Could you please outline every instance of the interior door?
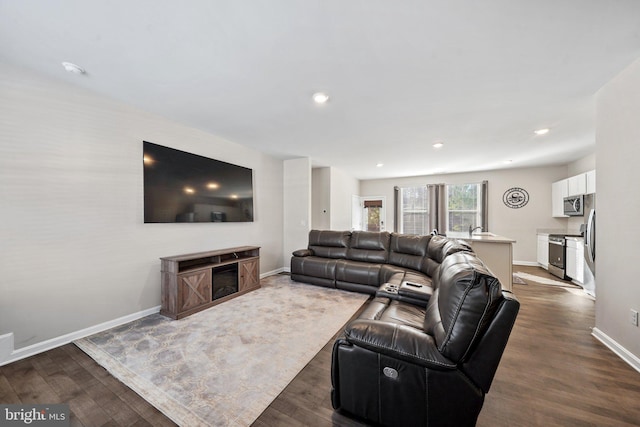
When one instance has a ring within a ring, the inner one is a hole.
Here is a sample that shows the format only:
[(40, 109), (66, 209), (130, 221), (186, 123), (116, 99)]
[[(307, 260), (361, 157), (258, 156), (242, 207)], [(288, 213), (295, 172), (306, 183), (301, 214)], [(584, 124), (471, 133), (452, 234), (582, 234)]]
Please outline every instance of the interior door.
[(362, 223), (364, 231), (385, 231), (385, 202), (384, 197), (379, 197), (371, 198), (367, 197), (362, 199)]

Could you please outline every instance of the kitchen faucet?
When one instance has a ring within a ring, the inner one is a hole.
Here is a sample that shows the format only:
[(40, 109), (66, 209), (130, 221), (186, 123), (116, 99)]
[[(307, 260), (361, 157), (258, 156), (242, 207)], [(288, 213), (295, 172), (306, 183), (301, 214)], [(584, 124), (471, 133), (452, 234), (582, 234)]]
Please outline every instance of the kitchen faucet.
[(469, 228), (469, 236), (471, 237), (473, 233), (475, 230), (480, 229), (482, 232), (482, 226), (478, 226), (474, 228), (473, 227), (470, 223)]

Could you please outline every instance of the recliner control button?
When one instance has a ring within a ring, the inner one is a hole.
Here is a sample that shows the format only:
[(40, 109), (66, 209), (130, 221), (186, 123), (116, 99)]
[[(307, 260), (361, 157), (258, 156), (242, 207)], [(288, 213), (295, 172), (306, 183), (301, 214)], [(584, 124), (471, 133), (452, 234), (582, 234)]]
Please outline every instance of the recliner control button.
[(398, 374), (397, 370), (394, 369), (389, 367), (385, 367), (383, 370), (384, 375), (392, 379), (396, 379), (398, 378)]

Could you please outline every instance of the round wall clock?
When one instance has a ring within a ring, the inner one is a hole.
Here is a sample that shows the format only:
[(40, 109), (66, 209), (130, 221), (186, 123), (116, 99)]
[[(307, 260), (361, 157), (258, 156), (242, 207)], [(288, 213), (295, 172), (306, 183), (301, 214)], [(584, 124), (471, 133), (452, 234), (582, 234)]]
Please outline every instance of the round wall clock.
[(518, 187), (514, 187), (507, 190), (503, 195), (503, 200), (504, 204), (510, 208), (516, 209), (524, 207), (528, 203), (529, 199), (529, 195), (527, 191)]

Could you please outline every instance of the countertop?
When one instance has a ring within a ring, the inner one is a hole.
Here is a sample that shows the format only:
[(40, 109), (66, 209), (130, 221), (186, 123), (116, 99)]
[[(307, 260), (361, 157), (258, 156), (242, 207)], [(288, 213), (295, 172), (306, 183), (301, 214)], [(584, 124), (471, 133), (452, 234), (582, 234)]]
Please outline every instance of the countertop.
[(475, 233), (471, 236), (465, 232), (451, 232), (447, 233), (447, 237), (449, 237), (467, 241), (472, 242), (502, 243), (515, 243), (516, 240), (488, 232)]
[(536, 234), (539, 235), (548, 235), (552, 234), (563, 235), (578, 235), (581, 233), (577, 230), (573, 231), (564, 229), (546, 229), (542, 228), (536, 230)]

